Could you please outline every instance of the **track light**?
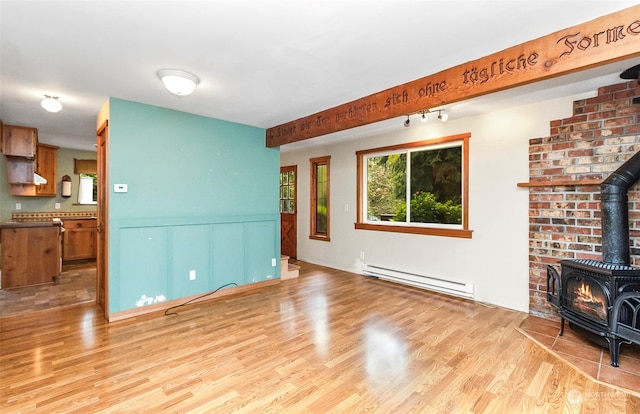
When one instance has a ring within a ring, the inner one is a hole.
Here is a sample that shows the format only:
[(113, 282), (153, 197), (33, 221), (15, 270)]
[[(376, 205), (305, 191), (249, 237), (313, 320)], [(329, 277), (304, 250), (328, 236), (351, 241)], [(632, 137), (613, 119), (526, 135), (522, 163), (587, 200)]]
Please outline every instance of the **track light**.
[[(436, 110), (427, 110), (420, 112), (420, 118), (421, 122), (427, 122), (428, 120), (428, 114), (431, 113), (437, 113), (437, 117), (442, 123), (447, 122), (448, 118), (448, 114), (447, 113), (446, 114), (444, 109), (440, 109)], [(407, 115), (407, 119), (403, 122), (405, 127), (409, 127), (410, 125), (410, 115)]]

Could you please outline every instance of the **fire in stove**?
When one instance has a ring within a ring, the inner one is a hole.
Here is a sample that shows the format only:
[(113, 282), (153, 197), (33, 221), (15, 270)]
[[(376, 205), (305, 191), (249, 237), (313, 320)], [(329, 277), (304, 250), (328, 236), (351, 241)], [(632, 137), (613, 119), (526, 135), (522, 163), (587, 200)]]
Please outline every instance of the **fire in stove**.
[(573, 291), (573, 295), (574, 299), (572, 305), (578, 310), (583, 313), (602, 320), (606, 320), (607, 315), (606, 312), (606, 306), (603, 293), (594, 294), (589, 284), (585, 284), (583, 280)]

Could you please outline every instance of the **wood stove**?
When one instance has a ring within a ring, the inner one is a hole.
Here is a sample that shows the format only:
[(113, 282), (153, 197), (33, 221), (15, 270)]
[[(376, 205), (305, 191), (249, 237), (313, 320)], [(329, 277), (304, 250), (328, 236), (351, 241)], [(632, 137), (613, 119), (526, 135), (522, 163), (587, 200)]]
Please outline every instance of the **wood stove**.
[[(558, 308), (561, 319), (561, 327), (560, 336), (564, 331), (565, 320), (569, 322), (570, 326), (579, 328), (603, 340), (598, 343), (608, 342), (611, 359), (611, 365), (618, 366), (618, 360), (620, 344), (624, 342), (638, 342), (634, 339), (614, 334), (620, 326), (635, 328), (637, 324), (637, 315), (623, 306), (623, 302), (617, 299), (627, 293), (626, 297), (634, 295), (628, 292), (640, 292), (640, 269), (625, 265), (614, 265), (592, 260), (562, 260), (561, 265), (561, 277), (553, 266), (548, 266), (547, 295), (549, 302)], [(614, 319), (614, 311), (617, 307), (616, 315)]]

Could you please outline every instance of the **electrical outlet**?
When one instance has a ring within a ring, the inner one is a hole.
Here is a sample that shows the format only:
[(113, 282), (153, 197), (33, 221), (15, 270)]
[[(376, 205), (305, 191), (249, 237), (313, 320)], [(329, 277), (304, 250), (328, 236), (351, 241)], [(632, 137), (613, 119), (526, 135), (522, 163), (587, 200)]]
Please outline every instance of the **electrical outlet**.
[(272, 258), (271, 263), (272, 267), (275, 267), (276, 265), (276, 258)]
[(196, 280), (196, 270), (190, 270), (189, 273), (189, 280), (191, 281)]
[(21, 203), (16, 203), (15, 208), (17, 210), (21, 210), (22, 208), (22, 207)]
[(365, 259), (365, 253), (366, 252), (362, 251), (360, 253), (360, 259), (363, 260)]
[(54, 208), (56, 209), (60, 209), (60, 203), (55, 203)]

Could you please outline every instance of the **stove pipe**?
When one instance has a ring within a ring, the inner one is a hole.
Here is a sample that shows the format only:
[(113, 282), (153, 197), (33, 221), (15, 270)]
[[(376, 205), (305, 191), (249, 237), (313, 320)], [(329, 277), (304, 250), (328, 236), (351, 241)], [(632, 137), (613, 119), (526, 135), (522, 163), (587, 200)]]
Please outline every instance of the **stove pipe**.
[(628, 189), (640, 179), (640, 152), (638, 152), (607, 178), (601, 185), (601, 212), (602, 234), (602, 246), (603, 262), (607, 264), (629, 265), (630, 261), (628, 208)]

